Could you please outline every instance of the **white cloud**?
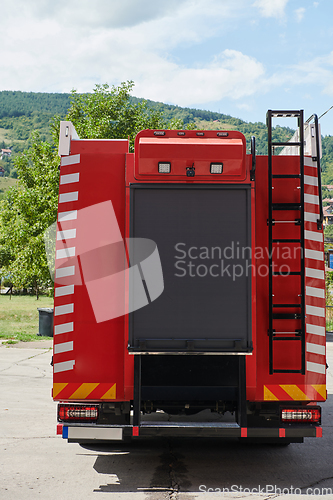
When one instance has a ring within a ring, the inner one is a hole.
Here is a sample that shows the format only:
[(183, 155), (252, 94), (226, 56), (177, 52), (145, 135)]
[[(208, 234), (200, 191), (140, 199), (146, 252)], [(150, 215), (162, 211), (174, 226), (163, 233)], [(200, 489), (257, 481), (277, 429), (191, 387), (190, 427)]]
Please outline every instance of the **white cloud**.
[(152, 74), (148, 74), (136, 87), (136, 93), (144, 97), (149, 97), (154, 100), (162, 100), (183, 106), (198, 105), (227, 98), (236, 100), (251, 95), (257, 91), (261, 85), (261, 79), (264, 74), (264, 69), (261, 63), (250, 57), (234, 50), (227, 49), (215, 57), (213, 61), (202, 67), (192, 68), (180, 67), (175, 64), (162, 62), (157, 71)]
[(260, 14), (264, 17), (283, 17), (285, 8), (289, 0), (256, 0), (253, 4), (253, 6), (259, 8)]
[(304, 16), (306, 9), (303, 7), (296, 9), (295, 12), (297, 22), (301, 22)]

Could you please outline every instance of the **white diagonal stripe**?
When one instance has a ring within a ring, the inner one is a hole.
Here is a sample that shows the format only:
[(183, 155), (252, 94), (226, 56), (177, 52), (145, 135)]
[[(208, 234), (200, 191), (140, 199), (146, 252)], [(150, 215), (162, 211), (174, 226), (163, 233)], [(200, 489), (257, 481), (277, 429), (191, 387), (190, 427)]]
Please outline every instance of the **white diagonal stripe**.
[(318, 307), (316, 306), (306, 305), (306, 313), (311, 315), (320, 317), (324, 317), (326, 316), (325, 311), (326, 313), (325, 308)]
[(75, 247), (65, 247), (67, 248), (57, 250), (56, 253), (56, 259), (60, 259), (67, 258), (75, 256)]
[(324, 364), (315, 363), (311, 362), (307, 362), (307, 371), (310, 371), (315, 373), (324, 374), (325, 376), (326, 370), (326, 365)]
[(77, 210), (72, 210), (74, 211), (59, 212), (58, 215), (58, 221), (61, 222), (72, 220), (76, 220), (77, 218)]
[(325, 290), (321, 288), (317, 288), (308, 286), (306, 286), (306, 295), (308, 296), (321, 298), (325, 298)]
[(60, 178), (60, 185), (75, 183), (79, 181), (79, 174), (78, 172), (76, 173), (61, 175)]
[(73, 341), (68, 341), (70, 342), (66, 342), (54, 345), (54, 354), (56, 354), (73, 351)]
[(322, 242), (323, 240), (323, 235), (321, 232), (317, 232), (313, 231), (305, 230), (304, 233), (305, 240), (306, 239), (313, 241), (317, 241)]
[(76, 201), (78, 200), (78, 191), (74, 191), (76, 192), (61, 193), (59, 196), (59, 203), (63, 203), (67, 202)]
[(316, 269), (312, 268), (306, 268), (305, 271), (307, 277), (310, 277), (318, 279), (325, 279), (325, 275), (323, 270)]
[(304, 216), (305, 221), (312, 222), (318, 223), (317, 222), (317, 221), (319, 218), (319, 214), (312, 213), (308, 212), (306, 212), (305, 211)]
[(72, 285), (68, 285), (55, 288), (55, 297), (64, 296), (74, 294), (74, 284), (70, 284)]
[(70, 304), (62, 305), (60, 306), (56, 306), (54, 309), (54, 315), (56, 316), (73, 313), (74, 309), (74, 304), (72, 303)]
[(307, 352), (313, 353), (316, 354), (325, 355), (326, 353), (325, 347), (326, 346), (322, 345), (311, 343), (307, 342), (309, 343), (306, 343), (306, 348)]
[(75, 273), (75, 266), (66, 266), (68, 267), (64, 267), (56, 269), (56, 273), (55, 271), (56, 278), (60, 278), (74, 275)]
[(61, 166), (64, 166), (76, 164), (80, 163), (80, 154), (75, 154), (77, 155), (73, 155), (64, 157), (61, 158)]
[(321, 336), (326, 337), (326, 329), (325, 327), (311, 324), (307, 324), (306, 327), (307, 333), (308, 333)]
[(65, 371), (71, 370), (74, 368), (75, 360), (71, 360), (69, 361), (58, 363), (54, 363), (54, 373), (57, 373)]
[(309, 249), (305, 249), (305, 257), (311, 259), (323, 261), (324, 259), (324, 253), (319, 251)]
[(76, 228), (74, 228), (72, 229), (65, 230), (59, 231), (57, 233), (57, 240), (63, 240), (72, 239), (76, 237)]
[(319, 205), (319, 199), (318, 195), (314, 195), (305, 193), (304, 196), (304, 200), (306, 203), (315, 204)]
[(74, 329), (74, 323), (72, 322), (62, 324), (54, 326), (54, 333), (55, 335), (60, 334), (72, 332)]
[(309, 185), (318, 186), (318, 179), (317, 177), (304, 175), (304, 183)]
[(304, 157), (304, 164), (305, 166), (309, 166), (312, 167), (317, 168), (317, 163), (312, 160), (312, 158), (306, 157)]

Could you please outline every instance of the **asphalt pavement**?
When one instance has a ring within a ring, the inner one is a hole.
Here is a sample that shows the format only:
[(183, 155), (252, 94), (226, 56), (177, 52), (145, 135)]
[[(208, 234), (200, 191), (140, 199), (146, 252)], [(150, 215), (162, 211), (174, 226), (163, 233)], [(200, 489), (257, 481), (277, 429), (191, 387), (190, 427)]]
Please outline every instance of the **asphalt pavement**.
[(51, 388), (52, 378), (50, 341), (41, 340), (37, 343), (19, 344), (9, 347), (2, 345), (0, 351), (0, 499), (10, 500), (31, 499), (55, 500), (98, 499), (106, 498), (119, 499), (184, 500), (196, 498), (212, 499), (221, 498), (301, 498), (311, 497), (333, 499), (333, 465), (333, 346), (333, 335), (327, 344), (329, 369), (327, 378), (329, 397), (327, 402), (323, 404), (323, 438), (307, 438), (303, 444), (292, 444), (287, 447), (267, 445), (247, 445), (233, 440), (183, 439), (159, 439), (130, 443), (119, 443), (92, 447), (69, 444), (56, 434), (56, 405), (51, 398)]

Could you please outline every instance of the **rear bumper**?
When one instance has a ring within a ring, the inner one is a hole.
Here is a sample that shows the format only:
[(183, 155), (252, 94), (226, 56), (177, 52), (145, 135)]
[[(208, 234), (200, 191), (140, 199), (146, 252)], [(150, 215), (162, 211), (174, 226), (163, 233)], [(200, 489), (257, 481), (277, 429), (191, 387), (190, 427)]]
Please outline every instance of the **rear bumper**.
[(59, 426), (58, 432), (62, 437), (70, 442), (95, 441), (120, 441), (126, 438), (155, 437), (199, 437), (208, 438), (212, 437), (227, 438), (259, 438), (293, 440), (297, 440), (307, 437), (322, 437), (322, 428), (316, 425), (308, 426), (303, 425), (277, 428), (257, 428), (241, 427), (235, 423), (225, 423), (217, 425), (212, 425), (209, 423), (192, 424), (184, 423), (171, 424), (167, 421), (163, 424), (144, 424), (139, 427), (130, 425), (126, 426), (111, 426), (81, 425), (75, 424)]

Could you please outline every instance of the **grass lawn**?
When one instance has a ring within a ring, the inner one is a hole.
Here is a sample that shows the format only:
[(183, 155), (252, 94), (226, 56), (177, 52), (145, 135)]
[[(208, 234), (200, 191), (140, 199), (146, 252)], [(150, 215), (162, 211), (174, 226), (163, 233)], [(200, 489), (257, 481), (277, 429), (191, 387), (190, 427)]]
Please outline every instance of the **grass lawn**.
[(35, 296), (25, 296), (13, 295), (11, 299), (9, 295), (0, 295), (0, 339), (8, 339), (7, 343), (15, 343), (19, 341), (30, 341), (50, 338), (45, 336), (41, 337), (37, 335), (39, 328), (39, 313), (36, 308), (53, 307), (53, 298), (40, 296), (38, 302)]

